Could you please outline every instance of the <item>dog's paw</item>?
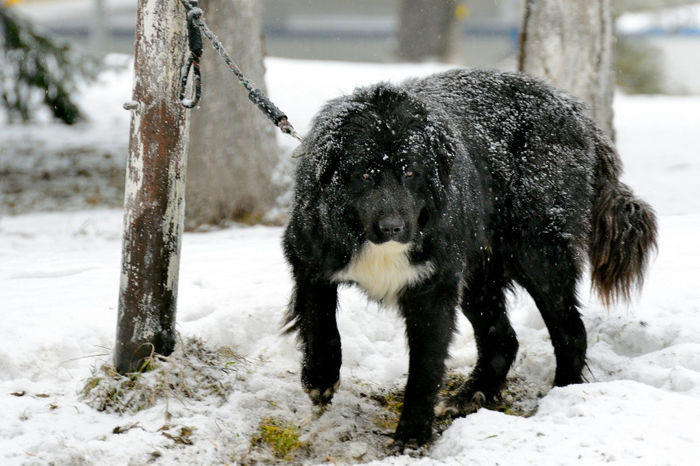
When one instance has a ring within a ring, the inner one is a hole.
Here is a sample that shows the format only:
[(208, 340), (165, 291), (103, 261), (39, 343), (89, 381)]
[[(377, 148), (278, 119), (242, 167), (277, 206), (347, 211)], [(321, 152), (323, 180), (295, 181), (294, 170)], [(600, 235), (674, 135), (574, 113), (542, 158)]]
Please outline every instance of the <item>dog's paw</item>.
[(305, 391), (308, 395), (314, 405), (320, 406), (324, 406), (330, 403), (340, 384), (339, 378), (336, 382), (329, 387), (323, 389), (321, 388), (305, 386)]
[(441, 401), (435, 406), (435, 416), (443, 418), (448, 417), (452, 417), (452, 418), (464, 416), (475, 412), (486, 404), (487, 398), (484, 393), (480, 391), (476, 391), (470, 396), (464, 396), (460, 393), (449, 398)]
[[(302, 367), (301, 374), (301, 381), (303, 389), (309, 396), (312, 402), (316, 405), (325, 406), (331, 401), (340, 384), (340, 374), (339, 353), (336, 357), (322, 357), (317, 355), (314, 357), (309, 356), (305, 357)], [(332, 355), (333, 351), (327, 351), (324, 355)]]
[(430, 442), (433, 436), (432, 425), (432, 420), (430, 419), (407, 421), (402, 417), (394, 435), (394, 440), (390, 447), (390, 451), (394, 454), (399, 454), (404, 452), (404, 450), (417, 450)]
[(419, 454), (427, 448), (424, 444), (420, 444), (416, 439), (410, 439), (407, 441), (392, 439), (388, 445), (389, 455), (395, 455), (407, 454), (412, 455), (417, 453)]

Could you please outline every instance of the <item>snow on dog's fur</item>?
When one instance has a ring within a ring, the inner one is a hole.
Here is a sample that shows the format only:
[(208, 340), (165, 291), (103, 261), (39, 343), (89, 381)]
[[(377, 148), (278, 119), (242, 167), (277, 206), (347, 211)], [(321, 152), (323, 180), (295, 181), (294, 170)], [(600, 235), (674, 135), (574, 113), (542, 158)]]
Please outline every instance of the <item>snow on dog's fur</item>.
[(470, 379), (454, 395), (441, 403), (441, 413), (464, 414), (478, 401), (497, 398), (519, 346), (505, 310), (505, 292), (517, 282), (532, 295), (550, 332), (557, 363), (554, 385), (580, 383), (587, 343), (575, 289), (588, 255), (594, 285), (605, 301), (628, 297), (634, 286), (641, 283), (648, 255), (655, 243), (656, 225), (652, 210), (619, 181), (620, 160), (611, 142), (593, 123), (580, 103), (540, 82), (522, 75), (475, 70), (455, 70), (398, 85), (379, 84), (331, 101), (321, 110), (302, 146), (293, 211), (284, 238), (284, 251), (296, 282), (288, 314), (289, 329), (298, 333), (303, 353), (301, 382), (315, 404), (328, 404), (338, 386), (342, 344), (336, 323), (337, 287), (344, 282), (358, 284), (372, 299), (396, 305), (405, 319), (410, 355), (404, 406), (395, 436), (399, 449), (408, 442), (425, 443), (430, 439), (436, 394), (441, 383), (458, 305), (473, 325), (479, 357)]

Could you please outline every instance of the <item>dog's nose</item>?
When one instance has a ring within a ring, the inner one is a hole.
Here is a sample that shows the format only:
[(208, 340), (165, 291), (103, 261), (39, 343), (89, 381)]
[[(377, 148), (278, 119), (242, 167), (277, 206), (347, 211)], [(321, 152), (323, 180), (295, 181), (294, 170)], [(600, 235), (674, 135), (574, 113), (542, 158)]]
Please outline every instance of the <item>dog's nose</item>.
[(405, 222), (399, 217), (391, 216), (389, 217), (385, 217), (379, 220), (378, 225), (379, 229), (384, 236), (389, 239), (397, 237), (405, 228)]

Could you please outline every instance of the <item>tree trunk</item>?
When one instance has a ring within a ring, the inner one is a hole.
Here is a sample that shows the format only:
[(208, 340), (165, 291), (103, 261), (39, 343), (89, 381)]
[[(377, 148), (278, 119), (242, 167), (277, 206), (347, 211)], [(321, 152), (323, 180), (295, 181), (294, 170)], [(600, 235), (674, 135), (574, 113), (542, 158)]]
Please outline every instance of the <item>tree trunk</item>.
[(133, 110), (131, 124), (124, 207), (124, 228), (117, 333), (114, 358), (117, 370), (121, 373), (140, 371), (150, 354), (155, 353), (169, 355), (175, 346), (175, 319), (179, 266), (179, 256), (183, 225), (188, 113), (179, 103), (179, 75), (186, 47), (185, 12), (180, 2), (155, 0), (139, 0), (136, 30), (133, 101), (127, 107)]
[(447, 60), (454, 33), (456, 0), (401, 0), (399, 11), (399, 27), (397, 32), (398, 48), (398, 55), (400, 59), (411, 61), (419, 61), (432, 59), (441, 60)]
[(610, 136), (614, 138), (612, 101), (614, 88), (613, 57), (613, 27), (610, 0), (526, 0), (524, 18), (520, 37), (519, 70), (545, 80), (555, 86), (583, 100), (590, 107), (593, 118)]
[[(278, 193), (272, 182), (272, 176), (278, 162), (278, 152), (274, 125), (248, 100), (247, 93), (204, 37), (204, 50), (201, 70), (203, 91), (199, 108), (192, 110), (188, 169), (186, 214), (186, 228), (191, 229), (207, 224), (218, 224), (230, 220), (256, 222), (273, 206)], [(264, 91), (264, 53), (261, 25), (260, 1), (252, 0), (201, 0), (200, 5), (204, 11), (207, 24), (218, 37), (248, 78)]]

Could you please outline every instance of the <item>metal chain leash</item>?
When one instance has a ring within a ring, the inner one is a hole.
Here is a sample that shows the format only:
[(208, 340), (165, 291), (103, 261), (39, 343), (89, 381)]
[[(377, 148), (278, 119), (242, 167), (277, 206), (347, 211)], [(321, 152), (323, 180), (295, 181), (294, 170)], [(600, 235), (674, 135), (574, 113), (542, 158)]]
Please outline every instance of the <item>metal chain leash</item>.
[[(290, 135), (300, 141), (302, 140), (288, 120), (287, 116), (277, 107), (271, 101), (260, 89), (254, 87), (253, 83), (246, 77), (230, 56), (216, 36), (206, 24), (203, 10), (199, 8), (197, 0), (180, 0), (187, 12), (188, 40), (190, 51), (190, 56), (187, 64), (184, 68), (181, 80), (181, 89), (180, 96), (182, 105), (189, 109), (196, 106), (201, 95), (201, 75), (199, 63), (202, 53), (202, 44), (201, 33), (206, 36), (213, 47), (223, 59), (229, 68), (248, 92), (248, 98), (284, 133)], [(190, 69), (192, 69), (194, 78), (194, 90), (195, 94), (193, 99), (186, 99), (184, 95)]]

